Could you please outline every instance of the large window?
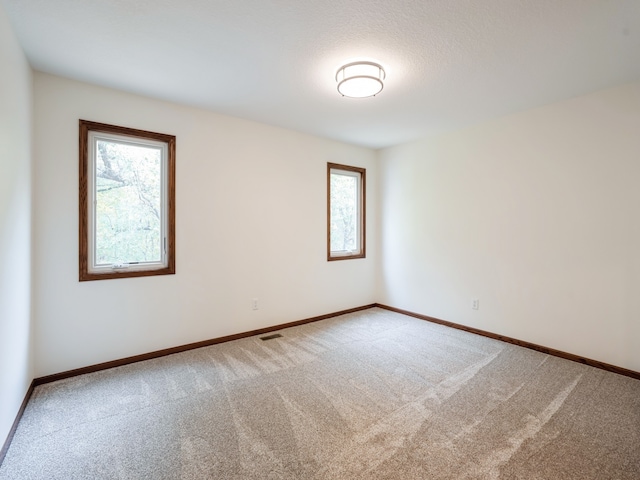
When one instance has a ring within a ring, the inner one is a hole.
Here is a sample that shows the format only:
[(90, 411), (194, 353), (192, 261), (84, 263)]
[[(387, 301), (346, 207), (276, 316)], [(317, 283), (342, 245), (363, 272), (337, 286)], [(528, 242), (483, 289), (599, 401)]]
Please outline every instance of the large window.
[(365, 258), (365, 169), (356, 167), (328, 163), (328, 260), (336, 260), (360, 258)]
[(161, 134), (80, 120), (80, 198), (79, 281), (154, 275), (175, 274), (175, 136)]

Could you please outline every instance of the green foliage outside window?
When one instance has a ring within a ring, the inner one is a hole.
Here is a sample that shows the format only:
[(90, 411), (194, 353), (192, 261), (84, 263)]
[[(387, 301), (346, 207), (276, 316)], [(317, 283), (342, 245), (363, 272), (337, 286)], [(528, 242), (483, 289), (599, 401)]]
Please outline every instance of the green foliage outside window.
[(330, 187), (331, 196), (330, 203), (330, 245), (331, 251), (353, 251), (357, 249), (358, 197), (358, 178), (351, 175), (338, 174), (332, 173), (330, 177), (331, 184)]
[(157, 261), (161, 261), (162, 255), (161, 220), (161, 183), (162, 175), (161, 150), (148, 146), (134, 145), (98, 139), (96, 157), (96, 204), (95, 208), (96, 236), (96, 247), (95, 252), (97, 265)]

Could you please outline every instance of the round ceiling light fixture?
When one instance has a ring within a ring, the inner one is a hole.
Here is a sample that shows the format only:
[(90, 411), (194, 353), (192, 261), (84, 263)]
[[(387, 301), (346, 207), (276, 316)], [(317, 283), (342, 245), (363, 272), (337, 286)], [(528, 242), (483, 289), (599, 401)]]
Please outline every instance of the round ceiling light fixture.
[(386, 76), (384, 68), (377, 63), (365, 61), (360, 61), (347, 64), (341, 67), (336, 73), (337, 89), (342, 96), (357, 98), (362, 98), (374, 96), (381, 92), (384, 86), (383, 82)]

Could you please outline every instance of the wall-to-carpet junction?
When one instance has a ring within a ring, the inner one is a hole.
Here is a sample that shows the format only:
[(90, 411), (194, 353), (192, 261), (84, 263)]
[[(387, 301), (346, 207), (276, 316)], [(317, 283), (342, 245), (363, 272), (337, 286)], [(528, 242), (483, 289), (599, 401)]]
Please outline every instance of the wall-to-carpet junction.
[(0, 479), (400, 479), (640, 479), (640, 381), (476, 335), (376, 308), (280, 331), (282, 337), (265, 341), (252, 337), (38, 386), (24, 414), (0, 472)]

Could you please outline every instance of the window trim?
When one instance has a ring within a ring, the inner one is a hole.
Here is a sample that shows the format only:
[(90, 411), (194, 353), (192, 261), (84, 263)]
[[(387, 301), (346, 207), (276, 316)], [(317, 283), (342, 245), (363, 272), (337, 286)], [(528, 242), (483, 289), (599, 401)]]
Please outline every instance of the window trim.
[[(366, 258), (366, 169), (364, 168), (327, 162), (327, 261), (346, 260), (351, 259)], [(331, 251), (331, 170), (342, 170), (346, 172), (358, 173), (360, 175), (359, 202), (359, 238), (360, 248), (358, 252), (354, 253), (343, 253), (337, 254)]]
[[(79, 120), (79, 281), (99, 280), (175, 274), (175, 162), (176, 136), (83, 120)], [(166, 245), (166, 265), (158, 268), (156, 264), (150, 268), (134, 268), (112, 269), (102, 272), (92, 271), (90, 259), (90, 235), (92, 235), (92, 215), (89, 210), (91, 205), (92, 194), (90, 190), (93, 160), (90, 134), (101, 134), (122, 136), (131, 138), (133, 142), (159, 142), (166, 145), (166, 165), (163, 165), (163, 171), (166, 175), (163, 185), (166, 190), (165, 206), (166, 210)]]

